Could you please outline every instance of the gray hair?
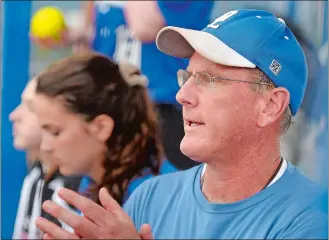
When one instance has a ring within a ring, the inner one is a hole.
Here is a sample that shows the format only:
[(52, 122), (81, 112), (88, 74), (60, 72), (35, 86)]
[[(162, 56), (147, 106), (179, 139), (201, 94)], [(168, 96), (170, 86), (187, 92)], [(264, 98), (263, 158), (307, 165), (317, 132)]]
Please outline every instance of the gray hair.
[[(258, 68), (254, 69), (256, 70), (253, 70), (257, 77), (257, 83), (267, 83), (271, 85), (272, 86), (267, 85), (251, 84), (251, 86), (252, 90), (258, 92), (262, 92), (276, 87), (273, 81), (262, 71)], [(280, 124), (280, 134), (282, 135), (286, 133), (292, 123), (292, 113), (289, 105), (288, 105), (284, 113), (284, 115), (283, 119)]]

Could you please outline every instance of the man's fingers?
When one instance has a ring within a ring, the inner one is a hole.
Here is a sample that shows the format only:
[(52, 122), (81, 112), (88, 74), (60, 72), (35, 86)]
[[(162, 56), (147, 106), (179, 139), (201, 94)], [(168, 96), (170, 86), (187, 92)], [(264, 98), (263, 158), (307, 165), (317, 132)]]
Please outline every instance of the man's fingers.
[(55, 224), (45, 219), (46, 218), (39, 217), (35, 222), (37, 227), (45, 233), (56, 239), (79, 239), (79, 237), (64, 230)]
[(43, 239), (54, 239), (52, 236), (46, 233), (45, 235), (44, 233)]
[(117, 202), (117, 201), (113, 199), (111, 195), (110, 195), (105, 187), (104, 187), (100, 190), (99, 194), (99, 198), (102, 205), (107, 211), (118, 217), (122, 215), (122, 213), (126, 214), (125, 213), (121, 207)]
[(72, 227), (75, 231), (78, 234), (84, 237), (91, 238), (93, 238), (98, 232), (99, 231), (97, 225), (96, 225), (89, 220), (83, 217), (73, 213), (69, 210), (62, 207), (50, 201), (46, 201), (42, 206), (45, 211), (50, 214), (56, 218), (61, 220), (65, 223)]
[(154, 239), (153, 235), (152, 234), (152, 230), (150, 225), (148, 224), (144, 224), (141, 226), (140, 233), (140, 237), (144, 240), (149, 240)]
[(58, 194), (63, 200), (81, 211), (84, 215), (85, 216), (96, 224), (100, 226), (104, 226), (105, 220), (104, 222), (104, 218), (108, 213), (108, 212), (96, 203), (89, 199), (80, 195), (77, 193), (71, 190), (64, 188), (60, 190)]

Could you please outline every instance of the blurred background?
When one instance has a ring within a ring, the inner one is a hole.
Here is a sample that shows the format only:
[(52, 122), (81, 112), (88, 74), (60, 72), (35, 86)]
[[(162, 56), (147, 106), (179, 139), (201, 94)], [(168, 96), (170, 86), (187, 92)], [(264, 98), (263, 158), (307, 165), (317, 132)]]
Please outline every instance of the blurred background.
[[(328, 54), (328, 1), (216, 1), (212, 14), (213, 18), (233, 9), (242, 8), (255, 8), (269, 10), (283, 18), (299, 39), (306, 53), (309, 67), (309, 80), (305, 99), (301, 111), (294, 119), (294, 123), (289, 131), (282, 141), (283, 156), (297, 166), (307, 175), (319, 183), (326, 185), (328, 181)], [(82, 1), (1, 1), (0, 6), (1, 10), (0, 65), (1, 78), (0, 83), (2, 88), (1, 97), (1, 205), (1, 238), (11, 238), (13, 229), (21, 186), (26, 172), (26, 166), (24, 154), (15, 150), (12, 145), (11, 124), (8, 119), (8, 115), (20, 101), (20, 95), (26, 83), (30, 77), (38, 73), (55, 60), (62, 58), (71, 54), (71, 49), (64, 49), (53, 51), (41, 50), (29, 41), (28, 35), (30, 19), (34, 12), (41, 7), (50, 5), (59, 7), (70, 20), (72, 24), (79, 24), (79, 12)]]

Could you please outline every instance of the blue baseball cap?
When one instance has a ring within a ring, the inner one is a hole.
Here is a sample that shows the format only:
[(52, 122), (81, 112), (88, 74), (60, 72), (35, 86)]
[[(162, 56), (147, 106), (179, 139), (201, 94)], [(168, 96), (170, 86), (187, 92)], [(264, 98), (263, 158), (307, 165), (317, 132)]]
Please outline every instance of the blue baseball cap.
[(201, 31), (169, 26), (160, 30), (156, 39), (156, 43), (159, 50), (169, 55), (182, 58), (190, 58), (195, 51), (207, 59), (216, 63), (228, 66), (251, 68), (259, 68), (272, 80), (277, 87), (284, 87), (290, 92), (290, 106), (292, 114), (295, 115), (302, 104), (307, 83), (308, 73), (307, 65), (305, 56), (301, 46), (291, 31), (282, 19), (267, 11), (248, 9), (231, 11), (221, 16)]

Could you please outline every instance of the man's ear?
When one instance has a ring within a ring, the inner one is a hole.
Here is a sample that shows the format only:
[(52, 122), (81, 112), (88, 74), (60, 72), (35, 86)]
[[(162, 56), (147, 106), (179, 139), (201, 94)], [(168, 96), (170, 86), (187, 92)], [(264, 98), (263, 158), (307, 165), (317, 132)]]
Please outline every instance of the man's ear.
[(90, 122), (88, 127), (91, 134), (95, 136), (100, 142), (106, 142), (110, 137), (112, 133), (114, 126), (114, 122), (112, 118), (104, 114), (103, 114), (101, 115), (100, 115), (95, 118)]
[(289, 107), (290, 97), (290, 95), (287, 89), (280, 87), (273, 89), (265, 94), (264, 95), (264, 104), (261, 108), (260, 114), (258, 119), (258, 123), (257, 123), (259, 127), (265, 127), (270, 124), (281, 119), (287, 107)]

